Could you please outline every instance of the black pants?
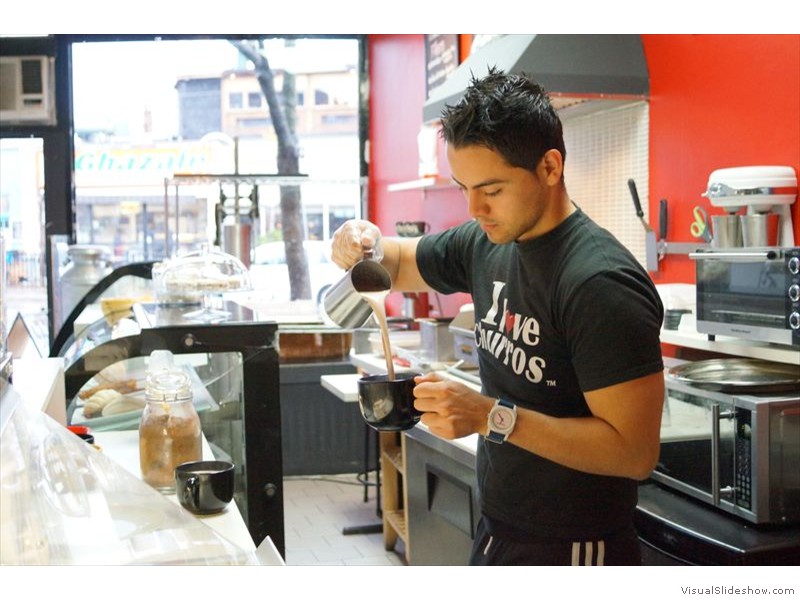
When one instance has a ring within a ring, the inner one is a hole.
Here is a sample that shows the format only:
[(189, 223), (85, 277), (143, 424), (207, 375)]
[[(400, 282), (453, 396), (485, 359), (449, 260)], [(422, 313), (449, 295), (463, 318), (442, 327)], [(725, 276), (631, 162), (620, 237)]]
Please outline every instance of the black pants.
[(470, 565), (477, 566), (500, 565), (583, 566), (620, 565), (641, 565), (641, 556), (638, 538), (634, 528), (595, 540), (522, 539), (518, 536), (510, 535), (506, 532), (489, 526), (484, 516), (479, 521), (470, 559)]

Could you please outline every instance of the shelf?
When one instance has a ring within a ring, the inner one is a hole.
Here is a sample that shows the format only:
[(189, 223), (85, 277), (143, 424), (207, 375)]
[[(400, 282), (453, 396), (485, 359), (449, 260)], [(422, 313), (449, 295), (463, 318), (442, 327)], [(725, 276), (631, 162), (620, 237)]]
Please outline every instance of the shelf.
[(198, 185), (223, 184), (266, 185), (291, 185), (314, 184), (349, 184), (366, 185), (367, 181), (366, 177), (345, 179), (325, 178), (313, 178), (306, 175), (286, 175), (255, 173), (249, 174), (228, 173), (210, 174), (175, 173), (172, 177), (165, 178), (165, 185), (187, 185), (191, 184)]
[(438, 177), (428, 177), (420, 179), (395, 183), (387, 185), (387, 190), (390, 192), (425, 189), (443, 189), (450, 188), (454, 189), (456, 187), (450, 179)]
[(789, 364), (800, 365), (800, 353), (795, 347), (743, 340), (738, 338), (719, 336), (713, 341), (708, 340), (707, 335), (698, 333), (694, 331), (661, 329), (661, 342), (672, 345), (749, 358), (753, 358)]
[(396, 468), (399, 473), (404, 473), (404, 467), (402, 455), (402, 448), (400, 446), (384, 449), (383, 453), (385, 458)]
[(408, 544), (408, 537), (406, 519), (404, 510), (384, 511), (384, 517), (386, 521), (395, 531), (405, 544)]

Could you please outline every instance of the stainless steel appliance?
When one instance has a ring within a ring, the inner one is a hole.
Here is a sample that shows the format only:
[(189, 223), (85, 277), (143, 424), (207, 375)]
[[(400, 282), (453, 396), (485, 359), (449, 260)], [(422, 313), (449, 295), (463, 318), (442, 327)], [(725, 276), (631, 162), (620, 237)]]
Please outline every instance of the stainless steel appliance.
[(696, 305), (697, 331), (711, 336), (726, 335), (750, 340), (800, 346), (800, 247), (784, 248), (732, 248), (723, 250), (711, 249), (689, 254), (696, 262)]
[(450, 323), (448, 327), (453, 337), (455, 364), (448, 368), (449, 373), (480, 386), (479, 363), (477, 348), (475, 342), (474, 326), (475, 320), (473, 304), (468, 304), (461, 307), (459, 312)]
[(651, 479), (753, 523), (776, 524), (800, 522), (800, 370), (797, 366), (744, 359), (713, 359), (671, 367), (666, 378), (667, 392), (661, 431), (661, 453)]

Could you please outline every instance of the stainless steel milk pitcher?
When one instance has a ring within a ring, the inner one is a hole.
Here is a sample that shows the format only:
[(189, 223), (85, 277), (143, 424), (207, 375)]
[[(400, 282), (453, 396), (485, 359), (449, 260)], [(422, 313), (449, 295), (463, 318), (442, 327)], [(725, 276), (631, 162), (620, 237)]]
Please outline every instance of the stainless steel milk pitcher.
[(372, 250), (364, 252), (363, 259), (351, 267), (344, 277), (328, 289), (323, 300), (323, 310), (327, 319), (337, 326), (347, 329), (354, 329), (363, 326), (372, 314), (372, 309), (360, 293), (373, 292), (380, 292), (390, 290), (392, 283), (390, 274), (381, 264), (372, 258)]

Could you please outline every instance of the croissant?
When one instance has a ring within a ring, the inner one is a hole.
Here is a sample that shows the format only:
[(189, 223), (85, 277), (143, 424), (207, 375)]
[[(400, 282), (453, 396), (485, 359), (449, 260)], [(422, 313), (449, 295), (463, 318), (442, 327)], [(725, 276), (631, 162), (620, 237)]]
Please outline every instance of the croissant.
[(123, 397), (123, 396), (118, 390), (106, 388), (98, 391), (88, 398), (83, 408), (83, 415), (88, 418), (101, 416), (105, 406)]

